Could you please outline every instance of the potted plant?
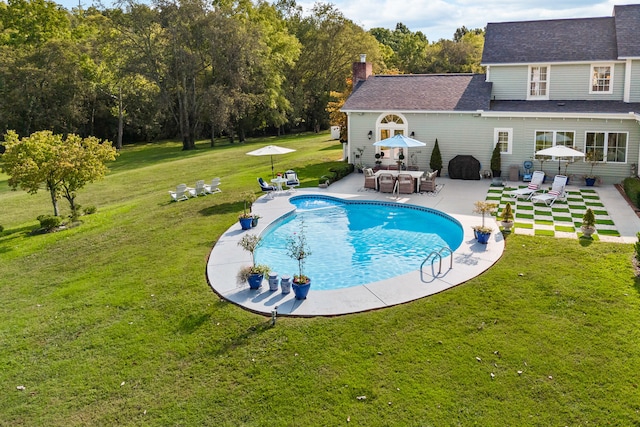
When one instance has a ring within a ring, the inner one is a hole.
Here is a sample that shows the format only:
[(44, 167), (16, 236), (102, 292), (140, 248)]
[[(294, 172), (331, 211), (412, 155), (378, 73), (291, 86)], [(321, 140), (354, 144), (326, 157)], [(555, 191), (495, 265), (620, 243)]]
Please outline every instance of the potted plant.
[(261, 285), (265, 274), (267, 274), (270, 270), (268, 266), (261, 264), (256, 264), (255, 255), (255, 251), (261, 242), (261, 237), (254, 235), (245, 235), (237, 244), (250, 253), (252, 260), (252, 265), (243, 267), (240, 270), (237, 275), (237, 279), (238, 283), (243, 283), (248, 282), (250, 289), (258, 289)]
[(493, 180), (492, 185), (501, 185), (502, 181), (499, 179), (501, 176), (501, 158), (500, 145), (496, 144), (493, 150), (491, 158), (490, 165), (492, 173)]
[(251, 219), (252, 217), (252, 227), (257, 227), (258, 223), (258, 221), (261, 217), (260, 215), (253, 213)]
[(514, 216), (512, 208), (510, 203), (508, 202), (507, 202), (501, 213), (501, 224), (503, 227), (505, 232), (506, 231), (510, 231), (513, 226), (514, 222)]
[(432, 171), (437, 171), (437, 176), (440, 177), (442, 166), (443, 168), (441, 153), (439, 147), (437, 137), (435, 143), (433, 150), (431, 154), (430, 163), (430, 167)]
[(326, 188), (328, 187), (330, 183), (330, 179), (328, 176), (324, 175), (319, 178), (319, 188)]
[(594, 186), (595, 182), (596, 182), (597, 178), (593, 173), (594, 168), (598, 163), (597, 155), (595, 150), (587, 152), (585, 157), (586, 161), (590, 163), (591, 168), (589, 174), (585, 176), (585, 182), (586, 186)]
[(306, 239), (304, 231), (304, 222), (301, 225), (300, 231), (291, 236), (287, 240), (287, 252), (290, 257), (298, 262), (298, 274), (294, 276), (292, 286), (296, 299), (301, 300), (306, 298), (310, 288), (311, 282), (310, 278), (304, 274), (303, 267), (306, 258), (311, 255)]
[(243, 206), (243, 213), (239, 215), (239, 221), (242, 229), (247, 230), (251, 229), (253, 221), (253, 215), (251, 212), (251, 208), (252, 204), (255, 200), (255, 194), (251, 192), (247, 191), (247, 192), (242, 193)]
[(584, 236), (591, 238), (591, 235), (596, 231), (595, 224), (595, 217), (593, 211), (589, 207), (584, 214), (581, 229)]
[(474, 213), (482, 213), (482, 226), (474, 226), (473, 229), (478, 242), (483, 244), (487, 244), (491, 233), (493, 230), (492, 228), (485, 226), (485, 214), (493, 214), (497, 208), (497, 204), (492, 202), (482, 201), (476, 201), (474, 205)]

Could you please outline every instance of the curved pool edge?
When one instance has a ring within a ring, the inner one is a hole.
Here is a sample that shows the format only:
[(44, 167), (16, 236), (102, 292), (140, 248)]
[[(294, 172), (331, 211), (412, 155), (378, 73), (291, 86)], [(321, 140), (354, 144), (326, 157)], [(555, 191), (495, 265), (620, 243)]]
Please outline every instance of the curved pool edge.
[[(289, 197), (301, 195), (318, 195), (316, 191), (300, 190), (291, 195), (272, 198), (261, 197), (253, 204), (253, 211), (261, 216), (258, 227), (244, 232), (237, 222), (220, 237), (212, 249), (207, 260), (206, 275), (209, 284), (217, 295), (252, 312), (269, 316), (276, 307), (278, 315), (307, 317), (312, 316), (335, 316), (379, 309), (409, 302), (432, 295), (461, 284), (483, 273), (499, 260), (504, 250), (504, 241), (501, 232), (493, 232), (489, 244), (478, 244), (474, 237), (472, 226), (478, 223), (478, 216), (445, 213), (460, 222), (463, 228), (463, 241), (452, 257), (448, 255), (442, 259), (442, 272), (438, 275), (439, 261), (424, 267), (422, 273), (417, 270), (386, 280), (343, 289), (315, 291), (312, 286), (307, 299), (301, 301), (295, 300), (293, 293), (284, 295), (277, 291), (269, 291), (266, 280), (258, 291), (250, 290), (246, 284), (237, 284), (235, 277), (239, 268), (251, 262), (250, 255), (236, 244), (247, 233), (260, 233), (278, 218), (294, 210), (294, 206), (289, 203)], [(370, 195), (338, 194), (332, 192), (331, 197), (350, 199), (370, 200)], [(486, 219), (495, 230), (500, 229), (494, 219)], [(454, 268), (448, 269), (452, 262)]]

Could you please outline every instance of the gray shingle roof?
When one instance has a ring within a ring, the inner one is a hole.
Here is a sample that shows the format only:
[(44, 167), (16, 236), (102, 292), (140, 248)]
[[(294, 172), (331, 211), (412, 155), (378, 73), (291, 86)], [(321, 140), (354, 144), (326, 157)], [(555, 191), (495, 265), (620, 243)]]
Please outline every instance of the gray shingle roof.
[(358, 85), (342, 107), (342, 111), (469, 111), (484, 110), (489, 109), (492, 83), (485, 81), (485, 74), (434, 74), (432, 75), (374, 75)]
[(615, 22), (613, 17), (597, 18), (548, 20), (498, 23), (489, 23), (487, 27), (482, 62), (484, 64), (581, 61), (614, 60), (618, 58)]
[(627, 103), (620, 101), (566, 101), (491, 101), (491, 111), (506, 112), (556, 113), (595, 113), (626, 114), (630, 112), (640, 113), (640, 103)]
[(614, 13), (615, 25), (617, 36), (617, 44), (618, 54), (620, 58), (636, 57), (640, 57), (640, 5), (626, 5), (624, 6), (614, 6)]

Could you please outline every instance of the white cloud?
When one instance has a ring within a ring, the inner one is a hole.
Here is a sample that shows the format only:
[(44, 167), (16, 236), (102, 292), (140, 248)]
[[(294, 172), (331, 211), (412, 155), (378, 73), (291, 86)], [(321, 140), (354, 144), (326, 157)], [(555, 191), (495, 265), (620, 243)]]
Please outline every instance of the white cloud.
[[(451, 39), (456, 29), (463, 26), (470, 28), (484, 28), (488, 22), (496, 22), (611, 16), (615, 1), (573, 0), (543, 0), (535, 2), (535, 8), (531, 6), (531, 0), (437, 0), (430, 1), (409, 0), (335, 0), (331, 1), (342, 14), (367, 30), (376, 27), (394, 29), (400, 21), (412, 31), (422, 31), (430, 41), (436, 41), (441, 38)], [(313, 7), (314, 0), (297, 2), (306, 12)]]

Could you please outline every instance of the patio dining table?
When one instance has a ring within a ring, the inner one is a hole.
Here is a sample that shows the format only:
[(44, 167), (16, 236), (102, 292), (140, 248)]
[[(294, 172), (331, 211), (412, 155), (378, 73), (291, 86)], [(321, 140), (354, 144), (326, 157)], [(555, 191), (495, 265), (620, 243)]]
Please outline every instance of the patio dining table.
[(424, 171), (413, 171), (401, 170), (403, 171), (395, 170), (379, 170), (374, 173), (374, 175), (376, 178), (376, 190), (378, 190), (378, 180), (381, 174), (390, 174), (397, 178), (399, 174), (410, 174), (415, 181), (415, 192), (419, 192), (420, 179), (424, 173)]

